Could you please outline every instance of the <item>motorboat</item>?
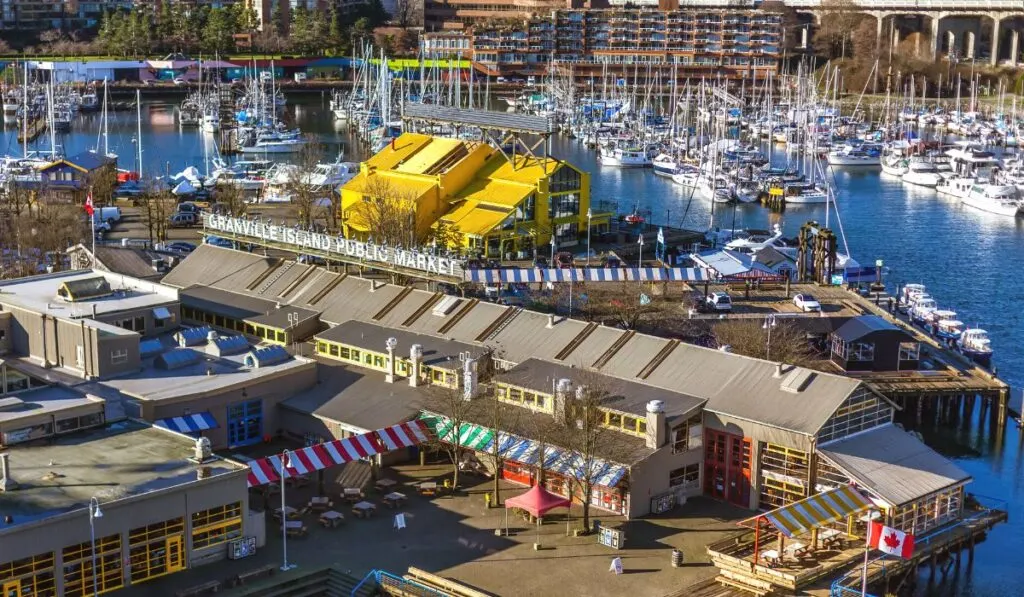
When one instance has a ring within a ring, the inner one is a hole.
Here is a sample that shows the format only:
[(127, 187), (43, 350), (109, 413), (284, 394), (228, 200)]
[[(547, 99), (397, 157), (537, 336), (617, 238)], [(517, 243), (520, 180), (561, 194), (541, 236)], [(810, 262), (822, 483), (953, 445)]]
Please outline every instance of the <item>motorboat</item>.
[(269, 133), (258, 135), (254, 144), (241, 147), (241, 153), (298, 153), (306, 144), (306, 140), (297, 134), (293, 133)]
[(3, 98), (2, 109), (3, 107), (3, 120), (4, 124), (14, 124), (18, 122), (18, 116), (21, 106), (21, 101), (14, 93), (8, 92)]
[(625, 168), (648, 167), (652, 165), (652, 160), (645, 151), (640, 148), (634, 147), (625, 148), (619, 147), (612, 147), (604, 146), (600, 152), (600, 164), (603, 166)]
[(905, 183), (928, 188), (934, 188), (942, 179), (935, 164), (927, 158), (923, 157), (911, 157), (908, 163), (907, 170), (902, 176), (902, 179)]
[(899, 294), (897, 302), (897, 309), (902, 313), (906, 313), (913, 305), (920, 296), (927, 296), (927, 291), (925, 285), (917, 283), (909, 283), (904, 285)]
[(671, 178), (677, 171), (678, 167), (676, 159), (669, 154), (661, 153), (656, 156), (651, 162), (654, 174), (659, 176)]
[(97, 111), (100, 107), (100, 102), (95, 90), (89, 89), (80, 96), (80, 102), (79, 109), (83, 112), (92, 112)]
[(1022, 203), (1017, 188), (1012, 185), (988, 184), (974, 184), (967, 195), (960, 199), (964, 204), (988, 212), (1011, 217), (1016, 217), (1022, 215)]
[(955, 343), (960, 352), (979, 364), (986, 367), (991, 364), (992, 351), (990, 338), (985, 330), (978, 328), (969, 328), (963, 330)]
[(221, 121), (219, 113), (214, 110), (208, 110), (202, 115), (201, 122), (201, 128), (204, 133), (215, 133), (220, 129)]
[(962, 321), (955, 319), (940, 319), (936, 324), (934, 334), (939, 338), (948, 342), (956, 342), (962, 334), (964, 326)]
[(741, 203), (752, 203), (758, 201), (761, 195), (761, 190), (760, 186), (756, 181), (750, 180), (742, 180), (735, 183), (732, 188), (732, 194), (735, 199)]
[(827, 155), (827, 161), (830, 166), (843, 167), (868, 167), (875, 168), (881, 165), (880, 153), (876, 145), (863, 143), (857, 144), (846, 143), (842, 147), (829, 151)]
[(784, 186), (784, 199), (786, 204), (820, 204), (828, 202), (828, 194), (826, 190), (814, 183), (802, 183), (789, 183)]
[(978, 183), (978, 179), (974, 177), (950, 176), (952, 177), (945, 177), (936, 185), (935, 189), (939, 194), (951, 196), (960, 199), (965, 199), (973, 187)]
[(265, 177), (267, 181), (266, 189), (262, 201), (267, 203), (280, 202), (291, 202), (298, 185), (321, 197), (329, 197), (333, 190), (351, 180), (359, 171), (359, 164), (338, 161), (338, 162), (318, 164), (312, 171), (304, 174), (300, 173), (298, 166), (291, 164), (277, 164), (267, 171)]
[(737, 236), (725, 244), (726, 249), (748, 254), (754, 254), (765, 248), (771, 247), (786, 255), (793, 253), (793, 248), (788, 245), (783, 237), (782, 227), (777, 224), (773, 226), (771, 234), (754, 232), (747, 233), (741, 236)]
[(699, 167), (689, 164), (682, 164), (677, 166), (677, 171), (671, 177), (674, 183), (690, 188), (696, 187), (697, 182), (701, 175), (701, 171)]

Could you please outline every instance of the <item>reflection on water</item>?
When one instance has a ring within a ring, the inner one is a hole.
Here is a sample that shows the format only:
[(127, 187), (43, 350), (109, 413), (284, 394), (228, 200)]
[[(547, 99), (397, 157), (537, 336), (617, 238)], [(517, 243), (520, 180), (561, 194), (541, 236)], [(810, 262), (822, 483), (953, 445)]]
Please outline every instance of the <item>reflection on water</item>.
[[(905, 185), (898, 179), (873, 172), (828, 170), (838, 185), (838, 207), (850, 253), (864, 265), (881, 258), (890, 269), (889, 285), (924, 282), (942, 307), (955, 309), (964, 322), (990, 330), (1000, 375), (1017, 389), (1024, 383), (1024, 353), (1019, 344), (1024, 335), (1024, 276), (1017, 272), (1024, 262), (1024, 226), (1021, 221), (976, 211), (931, 190)], [(1024, 578), (1020, 554), (1024, 529), (1024, 496), (1021, 489), (1024, 464), (1020, 431), (1012, 426), (1001, 441), (986, 424), (980, 424), (976, 419), (954, 430), (928, 431), (929, 436), (975, 478), (970, 491), (1009, 501), (1010, 523), (999, 526), (977, 550), (973, 571), (928, 594), (977, 597), (1019, 595)], [(711, 221), (711, 204), (684, 188), (646, 171), (598, 167), (594, 154), (573, 140), (555, 139), (552, 153), (592, 173), (592, 200), (613, 202), (621, 213), (638, 208), (652, 222), (705, 230)], [(145, 172), (174, 172), (203, 162), (203, 139), (194, 129), (181, 131), (173, 120), (173, 104), (144, 103), (142, 128), (143, 160)], [(824, 206), (802, 206), (774, 214), (757, 205), (714, 206), (715, 226), (767, 228), (777, 221), (793, 237), (807, 220), (827, 221)], [(313, 131), (334, 149), (349, 141), (346, 126), (334, 122), (321, 97), (313, 96), (286, 107), (305, 131)], [(135, 168), (135, 111), (111, 114), (109, 143), (112, 150), (121, 155), (121, 167)], [(97, 146), (100, 116), (92, 113), (77, 120), (73, 132), (60, 140), (70, 155)], [(12, 128), (0, 134), (0, 153), (21, 153)], [(827, 220), (838, 231), (834, 213)], [(47, 135), (36, 143), (47, 147)], [(784, 164), (785, 156), (776, 152), (775, 157)], [(349, 152), (345, 159), (359, 159)]]

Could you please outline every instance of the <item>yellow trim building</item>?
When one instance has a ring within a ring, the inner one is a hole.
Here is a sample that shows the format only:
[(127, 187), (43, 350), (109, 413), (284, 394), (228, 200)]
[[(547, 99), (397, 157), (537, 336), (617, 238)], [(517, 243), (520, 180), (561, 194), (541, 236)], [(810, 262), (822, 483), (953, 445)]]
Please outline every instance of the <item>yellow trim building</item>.
[[(375, 220), (373, 202), (396, 201), (414, 218), (417, 244), (433, 237), (450, 248), (491, 257), (531, 258), (535, 247), (546, 250), (554, 233), (558, 248), (575, 246), (586, 234), (590, 204), (590, 182), (588, 173), (556, 158), (505, 154), (489, 144), (413, 133), (405, 133), (362, 164), (360, 173), (339, 189), (342, 229), (346, 238), (369, 239), (378, 224)], [(607, 228), (611, 213), (593, 214), (590, 223), (598, 232)], [(439, 233), (440, 228), (447, 228), (447, 235)]]

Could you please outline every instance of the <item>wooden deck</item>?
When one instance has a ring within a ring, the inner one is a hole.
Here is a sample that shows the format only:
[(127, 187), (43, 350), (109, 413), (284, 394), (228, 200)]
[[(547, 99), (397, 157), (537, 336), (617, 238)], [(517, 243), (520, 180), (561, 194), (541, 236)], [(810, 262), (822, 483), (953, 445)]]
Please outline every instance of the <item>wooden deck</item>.
[[(844, 549), (820, 549), (803, 558), (786, 557), (780, 565), (772, 567), (754, 561), (754, 533), (751, 529), (707, 546), (707, 552), (712, 562), (719, 570), (720, 574), (715, 580), (727, 591), (738, 591), (744, 595), (791, 595), (810, 589), (826, 589), (837, 584), (860, 587), (859, 567), (864, 558), (864, 547), (860, 539), (848, 541)], [(896, 577), (907, 570), (930, 561), (934, 564), (937, 558), (957, 554), (966, 547), (972, 550), (974, 544), (983, 540), (986, 532), (994, 525), (1006, 520), (1008, 514), (1002, 510), (987, 509), (978, 511), (956, 523), (924, 535), (916, 542), (914, 558), (907, 560), (874, 557), (869, 566), (869, 584), (879, 583)], [(772, 547), (773, 542), (762, 541), (761, 552)], [(727, 592), (723, 596), (736, 594)]]

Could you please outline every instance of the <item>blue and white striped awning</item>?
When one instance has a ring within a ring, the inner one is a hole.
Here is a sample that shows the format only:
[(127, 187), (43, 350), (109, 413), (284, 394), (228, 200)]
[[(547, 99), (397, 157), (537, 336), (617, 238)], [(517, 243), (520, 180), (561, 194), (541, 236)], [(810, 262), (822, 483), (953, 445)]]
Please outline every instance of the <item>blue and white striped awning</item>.
[(654, 281), (694, 281), (699, 282), (715, 279), (708, 269), (700, 268), (668, 268), (647, 267), (643, 268), (565, 268), (551, 269), (529, 268), (473, 269), (465, 270), (464, 275), (467, 282), (490, 284), (509, 283), (580, 282)]
[(216, 419), (208, 412), (202, 412), (183, 416), (168, 418), (157, 420), (154, 424), (157, 426), (181, 433), (187, 434), (196, 433), (206, 430), (217, 428), (218, 426)]

